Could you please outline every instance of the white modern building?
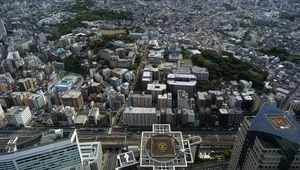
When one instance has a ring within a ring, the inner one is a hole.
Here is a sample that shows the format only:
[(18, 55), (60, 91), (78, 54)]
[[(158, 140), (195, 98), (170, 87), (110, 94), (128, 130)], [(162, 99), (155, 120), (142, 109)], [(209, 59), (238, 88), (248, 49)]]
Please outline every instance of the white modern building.
[(98, 107), (95, 107), (91, 108), (88, 114), (88, 120), (90, 125), (95, 125), (99, 124), (97, 122), (100, 112), (99, 113), (99, 109)]
[(167, 88), (169, 92), (170, 90), (173, 94), (174, 95), (176, 94), (178, 90), (185, 90), (191, 97), (194, 93), (194, 90), (197, 83), (197, 80), (195, 75), (191, 74), (168, 74), (167, 79)]
[[(14, 169), (18, 170), (33, 169), (52, 169), (71, 170), (72, 168), (77, 170), (79, 169), (83, 169), (82, 161), (82, 157), (80, 153), (76, 131), (72, 133), (63, 132), (62, 130), (53, 130), (55, 131), (50, 131), (41, 135), (41, 140), (36, 144), (40, 144), (38, 146), (30, 148), (31, 147), (21, 149), (19, 150), (17, 145), (19, 144), (18, 137), (12, 140), (8, 141), (7, 146), (7, 152), (0, 156), (0, 169)], [(9, 149), (14, 148), (16, 149)]]
[(38, 170), (42, 169), (61, 170), (99, 170), (101, 165), (102, 155), (102, 150), (100, 142), (83, 143), (79, 143), (77, 134), (75, 130), (52, 129), (48, 131), (35, 134), (28, 139), (21, 137), (16, 136), (10, 139), (1, 138), (0, 153), (0, 170), (19, 170), (34, 169)]
[(31, 96), (30, 96), (29, 100), (29, 104), (30, 108), (40, 109), (41, 108), (46, 105), (46, 102), (45, 97), (42, 91), (39, 91), (38, 94), (34, 94)]
[(154, 102), (157, 102), (158, 98), (158, 95), (162, 94), (166, 92), (166, 86), (165, 84), (151, 83), (152, 84), (148, 84), (147, 87), (147, 92), (151, 94), (152, 94), (152, 98)]
[(82, 157), (83, 169), (86, 170), (100, 170), (102, 162), (103, 151), (102, 150), (101, 142), (85, 142), (83, 143), (79, 143), (80, 151)]
[(8, 122), (9, 125), (18, 126), (16, 127), (23, 126), (27, 126), (27, 125), (31, 119), (32, 115), (30, 110), (28, 106), (27, 107), (21, 106), (14, 106), (16, 107), (11, 107), (11, 108), (7, 110), (6, 118)]
[(151, 108), (133, 107), (126, 107), (123, 113), (123, 121), (124, 125), (129, 126), (136, 126), (151, 127), (152, 124), (158, 123), (159, 119), (159, 116), (156, 110), (156, 108)]

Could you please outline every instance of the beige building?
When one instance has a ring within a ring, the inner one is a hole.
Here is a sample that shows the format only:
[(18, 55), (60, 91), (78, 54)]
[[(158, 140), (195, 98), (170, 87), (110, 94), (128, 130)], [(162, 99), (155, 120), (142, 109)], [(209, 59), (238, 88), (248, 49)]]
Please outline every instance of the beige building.
[(70, 90), (66, 91), (62, 96), (61, 98), (62, 104), (65, 106), (69, 106), (77, 108), (75, 109), (80, 109), (83, 105), (84, 104), (83, 101), (83, 97), (81, 91), (75, 90)]
[(172, 94), (170, 93), (166, 93), (168, 94), (158, 95), (158, 108), (172, 108)]
[(137, 107), (152, 107), (152, 95), (150, 94), (146, 94), (144, 93), (140, 94), (136, 94), (130, 93), (128, 99), (128, 106)]

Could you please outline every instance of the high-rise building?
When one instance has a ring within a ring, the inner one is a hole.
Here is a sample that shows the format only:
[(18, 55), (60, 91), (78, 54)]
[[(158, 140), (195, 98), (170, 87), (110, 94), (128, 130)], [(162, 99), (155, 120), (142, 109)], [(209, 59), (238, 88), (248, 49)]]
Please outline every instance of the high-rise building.
[(176, 94), (178, 90), (184, 90), (189, 94), (187, 95), (192, 96), (194, 93), (194, 89), (197, 83), (196, 76), (192, 74), (168, 74), (167, 79), (167, 89), (173, 93), (174, 96)]
[(193, 66), (191, 69), (192, 75), (193, 73), (196, 77), (198, 82), (199, 81), (208, 81), (209, 77), (209, 73), (207, 69), (208, 68), (202, 68), (197, 66)]
[(30, 108), (40, 109), (41, 108), (45, 105), (46, 105), (46, 103), (44, 95), (42, 91), (39, 91), (38, 94), (34, 94), (30, 96), (28, 100), (29, 100), (29, 104)]
[(141, 87), (142, 91), (146, 91), (147, 89), (147, 85), (153, 81), (153, 73), (149, 71), (144, 71), (142, 77)]
[(289, 109), (294, 111), (295, 112), (299, 112), (300, 110), (300, 100), (295, 100), (297, 99), (290, 101), (289, 105)]
[(98, 107), (94, 107), (92, 108), (91, 108), (88, 114), (88, 117), (89, 125), (97, 125), (98, 123), (97, 124), (99, 115), (100, 111), (99, 113), (99, 109)]
[(141, 142), (140, 159), (140, 167), (145, 168), (156, 170), (161, 169), (173, 169), (178, 168), (183, 169), (188, 167), (188, 164), (193, 163), (193, 157), (191, 149), (189, 140), (184, 140), (181, 132), (177, 131), (171, 131), (170, 124), (152, 124), (152, 131), (148, 131), (142, 132)]
[(4, 22), (2, 18), (0, 18), (0, 40), (3, 36), (7, 36), (7, 32), (5, 27)]
[(151, 127), (152, 124), (158, 123), (159, 119), (159, 116), (156, 110), (156, 108), (151, 108), (133, 107), (126, 107), (123, 113), (123, 121), (124, 125), (130, 126), (134, 126)]
[(152, 107), (152, 95), (150, 94), (145, 94), (143, 91), (142, 94), (136, 94), (130, 93), (128, 99), (128, 106), (137, 107)]
[(75, 130), (66, 130), (58, 129), (54, 130), (52, 129), (45, 132), (39, 132), (35, 134), (31, 134), (29, 141), (28, 139), (28, 135), (23, 137), (22, 134), (18, 134), (16, 137), (14, 133), (11, 138), (1, 138), (0, 151), (0, 169), (11, 170), (16, 169), (20, 170), (31, 169), (44, 169), (77, 170), (97, 170), (101, 167), (102, 153), (101, 142), (95, 142), (79, 143), (77, 134)]
[(6, 118), (8, 123), (8, 125), (16, 126), (17, 127), (22, 126), (26, 126), (29, 122), (31, 119), (32, 115), (30, 110), (29, 107), (15, 106), (17, 107), (13, 107), (7, 110)]
[(147, 92), (150, 94), (152, 94), (152, 98), (154, 102), (157, 102), (158, 100), (158, 95), (160, 95), (166, 92), (166, 85), (164, 84), (151, 83), (150, 85), (150, 82), (147, 86)]
[(177, 108), (180, 109), (187, 109), (189, 108), (188, 99), (188, 93), (187, 95), (186, 91), (182, 90), (178, 90), (177, 93)]
[(166, 93), (168, 94), (158, 95), (158, 108), (172, 108), (172, 93)]
[(1, 64), (1, 68), (4, 73), (9, 73), (13, 76), (11, 77), (16, 77), (17, 73), (17, 71), (14, 65), (13, 60), (5, 59), (4, 59)]
[(57, 127), (63, 127), (74, 126), (74, 121), (75, 117), (77, 114), (74, 107), (66, 106), (67, 107), (60, 106), (58, 107), (53, 108), (53, 111), (50, 113), (53, 125)]
[(25, 92), (32, 90), (34, 90), (36, 87), (37, 86), (36, 79), (32, 78), (26, 78), (22, 79), (19, 79), (17, 82), (17, 86), (20, 92), (21, 91), (27, 91)]
[(14, 80), (10, 74), (11, 73), (7, 73), (5, 74), (0, 74), (0, 92), (2, 92), (3, 93), (9, 91), (7, 90), (12, 90), (12, 88), (14, 84)]
[(80, 109), (83, 105), (84, 104), (83, 101), (83, 96), (81, 92), (82, 91), (74, 90), (69, 90), (67, 91), (66, 91), (64, 95), (61, 97), (62, 103), (65, 106), (69, 106), (74, 107), (78, 109)]
[(5, 116), (5, 115), (4, 111), (0, 103), (0, 127), (2, 127), (3, 123), (2, 119), (3, 120)]
[(79, 143), (80, 151), (80, 152), (82, 156), (83, 169), (86, 170), (100, 170), (101, 168), (102, 159), (103, 153), (102, 149), (101, 142), (82, 142), (84, 143)]
[(125, 103), (125, 95), (120, 93), (120, 92), (115, 91), (113, 88), (111, 88), (105, 93), (107, 93), (109, 106), (110, 110), (115, 112), (116, 111), (120, 108), (121, 108), (124, 103)]
[(270, 104), (264, 104), (260, 109), (256, 116), (246, 116), (243, 121), (242, 125), (237, 132), (237, 137), (233, 149), (229, 164), (228, 169), (233, 170), (241, 169), (246, 170), (271, 169), (288, 170), (293, 170), (300, 169), (300, 129), (300, 125), (290, 114), (281, 110)]

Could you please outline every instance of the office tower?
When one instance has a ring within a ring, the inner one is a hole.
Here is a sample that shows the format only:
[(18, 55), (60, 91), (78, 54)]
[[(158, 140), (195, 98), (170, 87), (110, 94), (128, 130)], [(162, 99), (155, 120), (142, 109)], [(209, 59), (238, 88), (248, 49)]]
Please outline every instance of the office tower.
[(152, 94), (152, 98), (155, 103), (157, 103), (158, 99), (158, 95), (160, 95), (166, 92), (166, 85), (164, 84), (150, 83), (152, 84), (148, 84), (147, 87), (147, 93)]
[[(0, 161), (0, 169), (7, 170), (16, 169), (20, 170), (31, 169), (42, 169), (65, 170), (82, 170), (87, 169), (94, 170), (98, 170), (101, 165), (102, 150), (100, 142), (95, 142), (79, 143), (76, 130), (66, 129), (68, 130), (58, 129), (53, 129), (43, 132), (37, 131), (37, 133), (31, 132), (27, 132), (26, 136), (22, 136), (22, 134), (13, 134), (7, 138), (1, 138)], [(28, 135), (30, 135), (30, 140), (28, 140)]]
[(5, 115), (4, 111), (0, 103), (0, 126), (1, 128), (3, 124), (3, 120), (5, 116)]
[(124, 48), (117, 48), (115, 51), (116, 55), (120, 57), (118, 58), (125, 58), (126, 52)]
[(123, 94), (127, 96), (129, 94), (130, 90), (130, 84), (127, 82), (123, 83), (120, 87), (120, 91), (122, 95)]
[(192, 75), (193, 73), (196, 77), (198, 82), (199, 81), (208, 81), (209, 77), (209, 73), (207, 69), (208, 68), (202, 68), (197, 66), (193, 66), (191, 69)]
[(149, 71), (144, 71), (142, 76), (142, 80), (141, 85), (142, 85), (141, 87), (142, 91), (146, 91), (147, 89), (147, 85), (153, 81), (153, 73)]
[(7, 36), (7, 32), (5, 27), (4, 22), (2, 18), (0, 18), (0, 38), (4, 37), (2, 36)]
[(84, 170), (100, 170), (101, 168), (102, 159), (103, 153), (102, 149), (101, 142), (81, 142), (83, 143), (79, 143), (80, 151), (82, 159), (83, 167)]
[(17, 71), (14, 65), (13, 60), (4, 59), (1, 64), (2, 71), (5, 73), (9, 73), (13, 76), (11, 77), (16, 77), (17, 73)]
[(299, 112), (300, 110), (300, 100), (294, 99), (295, 100), (291, 100), (289, 104), (289, 109), (294, 111), (295, 112)]
[(7, 110), (6, 118), (8, 123), (8, 125), (19, 127), (20, 126), (26, 126), (29, 122), (31, 119), (32, 115), (30, 110), (29, 107), (17, 106), (16, 106)]
[(186, 91), (182, 90), (178, 90), (177, 93), (177, 108), (180, 109), (187, 109), (189, 108), (188, 99), (188, 93), (187, 95)]
[(172, 108), (172, 93), (166, 93), (168, 94), (158, 95), (158, 108)]
[(253, 98), (249, 95), (247, 93), (243, 93), (241, 94), (242, 96), (243, 101), (241, 107), (242, 109), (247, 111), (251, 111), (251, 110), (253, 103)]
[(134, 126), (151, 127), (152, 124), (158, 123), (159, 119), (159, 116), (157, 110), (156, 112), (156, 108), (152, 108), (134, 107), (126, 107), (123, 113), (123, 121), (124, 125), (129, 126)]
[(69, 106), (77, 108), (75, 109), (80, 109), (83, 105), (83, 96), (81, 92), (82, 91), (74, 90), (69, 90), (67, 91), (66, 91), (64, 95), (61, 97), (62, 103), (65, 106)]
[(46, 105), (46, 101), (44, 95), (42, 91), (40, 91), (36, 94), (32, 94), (29, 98), (28, 101), (29, 99), (29, 104), (30, 108), (40, 109), (41, 108)]
[(53, 125), (57, 127), (63, 127), (74, 126), (74, 121), (75, 117), (77, 114), (74, 107), (68, 107), (70, 106), (62, 107), (64, 106), (61, 106), (54, 108), (52, 112), (50, 113)]
[(117, 155), (118, 162), (119, 166), (115, 169), (117, 170), (128, 169), (135, 169), (136, 165), (137, 163), (138, 165), (138, 163), (135, 158), (134, 152), (132, 151), (128, 151), (130, 152), (121, 153)]
[(0, 92), (2, 92), (3, 93), (9, 91), (7, 90), (12, 90), (14, 82), (14, 80), (11, 75), (10, 73), (6, 73), (4, 74), (0, 74)]
[(229, 164), (228, 169), (233, 170), (239, 169), (248, 170), (268, 169), (291, 170), (295, 170), (300, 168), (300, 130), (300, 126), (289, 113), (283, 111), (269, 104), (264, 104), (260, 109), (256, 116), (247, 116), (244, 118), (242, 126), (239, 128), (236, 140), (233, 149)]
[(116, 91), (112, 88), (107, 91), (109, 106), (109, 107), (111, 111), (116, 111), (120, 108), (122, 107), (122, 106), (125, 102), (125, 95), (120, 93)]
[(98, 123), (99, 112), (100, 114), (99, 109), (98, 107), (94, 107), (92, 108), (91, 108), (88, 114), (88, 117), (89, 125), (97, 125)]
[(129, 95), (128, 100), (128, 106), (137, 107), (152, 107), (152, 95), (150, 94), (145, 94), (143, 91), (142, 94), (133, 94), (133, 93), (132, 91)]
[(21, 78), (23, 79), (19, 79), (17, 82), (17, 86), (19, 91), (32, 91), (36, 88), (37, 84), (36, 79), (34, 78)]
[(176, 94), (178, 90), (184, 90), (189, 94), (187, 95), (192, 96), (194, 93), (194, 89), (196, 85), (197, 81), (195, 75), (189, 74), (168, 74), (167, 79), (167, 89), (173, 93), (174, 96)]

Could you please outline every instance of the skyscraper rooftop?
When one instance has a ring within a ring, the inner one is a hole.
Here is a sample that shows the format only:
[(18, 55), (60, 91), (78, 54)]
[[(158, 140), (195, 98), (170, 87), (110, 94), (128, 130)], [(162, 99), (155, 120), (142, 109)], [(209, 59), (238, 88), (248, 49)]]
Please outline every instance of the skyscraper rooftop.
[(285, 112), (269, 104), (264, 104), (258, 112), (249, 129), (249, 131), (254, 131), (272, 134), (286, 139), (292, 142), (300, 144), (300, 132), (299, 134), (300, 127), (299, 123), (287, 112)]
[(171, 131), (169, 124), (153, 124), (153, 132), (142, 132), (141, 144), (140, 165), (142, 167), (147, 167), (155, 169), (163, 169), (168, 170), (178, 168), (184, 168), (188, 166), (188, 163), (193, 163), (193, 159), (191, 155), (191, 151), (190, 144), (188, 140), (183, 140), (181, 132)]

